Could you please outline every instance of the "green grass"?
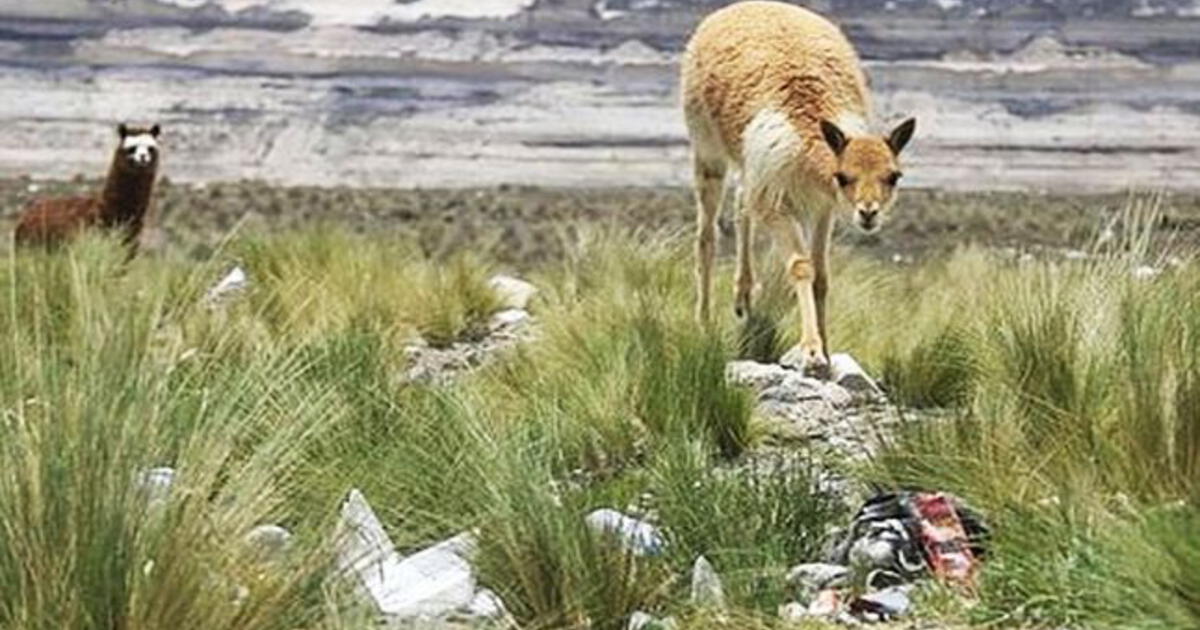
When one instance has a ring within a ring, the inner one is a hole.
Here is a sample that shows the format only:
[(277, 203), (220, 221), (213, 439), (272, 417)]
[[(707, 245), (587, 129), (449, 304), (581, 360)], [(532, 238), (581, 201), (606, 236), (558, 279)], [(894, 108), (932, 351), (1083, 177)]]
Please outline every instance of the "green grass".
[[(502, 596), (523, 628), (622, 628), (634, 609), (678, 617), (684, 627), (774, 627), (788, 566), (817, 557), (826, 527), (848, 516), (815, 487), (816, 460), (804, 449), (767, 450), (767, 427), (754, 417), (750, 393), (724, 384), (724, 363), (740, 355), (774, 357), (795, 340), (796, 322), (784, 284), (766, 261), (755, 329), (743, 330), (733, 321), (728, 268), (720, 275), (717, 325), (704, 330), (691, 321), (691, 258), (687, 239), (661, 233), (577, 230), (561, 259), (536, 266), (538, 336), (447, 386), (405, 384), (406, 348), (416, 335), (442, 346), (479, 337), (498, 302), (485, 281), (498, 268), (484, 255), (430, 253), (402, 239), (361, 236), (329, 228), (237, 237), (201, 263), (163, 254), (122, 267), (112, 243), (93, 238), (55, 255), (21, 252), (0, 262), (0, 628), (366, 628), (370, 623), (343, 585), (329, 579), (329, 540), (340, 501), (350, 487), (362, 488), (402, 551), (413, 550), (466, 530), (479, 532), (479, 578)], [(1144, 213), (1131, 213), (1090, 261), (1019, 263), (975, 247), (924, 263), (901, 265), (839, 255), (829, 316), (834, 350), (850, 351), (882, 380), (910, 419), (878, 459), (856, 472), (871, 481), (952, 489), (986, 512), (997, 535), (977, 607), (935, 591), (922, 598), (922, 613), (956, 625), (1174, 628), (1200, 624), (1197, 527), (1200, 523), (1200, 277), (1189, 263), (1149, 280), (1134, 278), (1130, 268), (1153, 259)], [(635, 558), (587, 530), (582, 516), (598, 507), (644, 511), (663, 526), (671, 545), (661, 557)], [(291, 527), (299, 541), (284, 567), (258, 567), (237, 543), (249, 528), (268, 521)], [(688, 572), (697, 555), (707, 555), (724, 579), (731, 608), (723, 619), (688, 606)], [(214, 310), (200, 304), (204, 292), (233, 262), (244, 265), (253, 283), (243, 295)], [(180, 470), (179, 484), (165, 507), (148, 510), (136, 473), (163, 464)], [(231, 596), (239, 583), (251, 592), (240, 605)]]

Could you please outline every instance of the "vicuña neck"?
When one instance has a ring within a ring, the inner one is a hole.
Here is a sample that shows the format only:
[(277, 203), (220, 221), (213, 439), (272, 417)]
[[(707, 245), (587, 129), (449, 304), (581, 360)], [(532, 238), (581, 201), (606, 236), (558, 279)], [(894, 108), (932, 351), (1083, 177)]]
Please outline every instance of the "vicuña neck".
[(123, 156), (117, 154), (110, 168), (102, 195), (101, 219), (105, 225), (112, 226), (122, 224), (139, 224), (148, 209), (156, 174), (156, 167), (139, 169), (123, 164)]

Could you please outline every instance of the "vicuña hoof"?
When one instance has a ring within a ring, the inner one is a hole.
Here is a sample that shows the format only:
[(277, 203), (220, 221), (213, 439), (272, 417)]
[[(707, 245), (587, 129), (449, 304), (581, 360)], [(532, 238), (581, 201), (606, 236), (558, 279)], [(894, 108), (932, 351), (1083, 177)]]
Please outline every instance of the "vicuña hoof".
[(822, 351), (805, 347), (799, 343), (782, 356), (779, 363), (785, 367), (799, 371), (806, 376), (823, 380), (828, 380), (831, 376), (830, 363)]

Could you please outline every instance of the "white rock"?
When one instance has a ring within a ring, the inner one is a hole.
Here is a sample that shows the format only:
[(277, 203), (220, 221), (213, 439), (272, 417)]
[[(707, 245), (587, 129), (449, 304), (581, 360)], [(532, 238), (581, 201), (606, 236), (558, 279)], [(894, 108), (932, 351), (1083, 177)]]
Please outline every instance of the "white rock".
[(494, 331), (516, 327), (528, 321), (531, 317), (528, 311), (523, 309), (511, 308), (497, 312), (493, 315), (489, 323), (489, 328)]
[(696, 560), (693, 566), (690, 594), (690, 601), (694, 606), (720, 610), (726, 609), (726, 601), (722, 583), (718, 574), (705, 556), (701, 555)]
[(1142, 265), (1132, 269), (1132, 274), (1135, 279), (1142, 280), (1147, 280), (1155, 278), (1162, 273), (1162, 269), (1147, 265)]
[(673, 630), (678, 627), (678, 623), (674, 617), (669, 617), (665, 619), (660, 619), (643, 611), (635, 611), (630, 617), (625, 630)]
[(138, 485), (150, 504), (161, 504), (167, 500), (176, 477), (176, 471), (169, 467), (157, 467), (140, 472), (138, 476)]
[(475, 597), (476, 585), (472, 567), (467, 559), (474, 549), (474, 538), (469, 534), (463, 534), (405, 558), (401, 558), (379, 520), (360, 492), (355, 488), (343, 505), (337, 536), (339, 571), (356, 576), (360, 585), (381, 613), (395, 619), (441, 616), (470, 605)]
[(243, 543), (247, 546), (248, 550), (256, 561), (276, 561), (282, 559), (291, 545), (293, 536), (287, 529), (277, 525), (261, 525), (254, 528), (243, 537)]
[(651, 615), (643, 611), (635, 611), (630, 617), (626, 627), (629, 630), (647, 630), (657, 623), (657, 619)]
[(631, 517), (609, 508), (604, 508), (593, 511), (584, 518), (587, 524), (593, 531), (613, 534), (618, 538), (626, 549), (636, 555), (655, 555), (661, 553), (665, 545), (665, 541), (659, 529), (653, 525)]
[(490, 278), (489, 285), (497, 295), (504, 306), (509, 309), (527, 309), (529, 302), (538, 291), (537, 287), (523, 280), (514, 277), (503, 275), (498, 275)]
[(832, 355), (831, 360), (831, 370), (834, 382), (852, 393), (876, 395), (881, 395), (882, 393), (878, 386), (852, 356), (843, 353)]
[(211, 305), (233, 294), (246, 289), (249, 285), (248, 276), (240, 266), (236, 266), (231, 270), (206, 293), (204, 299), (205, 303)]

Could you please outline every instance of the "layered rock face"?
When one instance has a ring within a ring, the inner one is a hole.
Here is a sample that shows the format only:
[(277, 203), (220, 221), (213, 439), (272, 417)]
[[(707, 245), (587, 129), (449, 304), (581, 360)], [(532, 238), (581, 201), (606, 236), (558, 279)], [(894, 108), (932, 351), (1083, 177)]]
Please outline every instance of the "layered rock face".
[[(504, 183), (581, 186), (688, 185), (686, 137), (676, 103), (676, 60), (687, 35), (703, 14), (726, 3), (712, 0), (253, 0), (0, 0), (0, 176), (64, 177), (97, 172), (113, 119), (159, 120), (171, 128), (169, 176), (185, 182), (256, 177), (287, 184), (415, 186), (474, 186)], [(872, 79), (881, 126), (909, 113), (921, 119), (905, 172), (908, 185), (954, 189), (1037, 189), (1101, 191), (1128, 188), (1200, 189), (1200, 0), (813, 0), (803, 3), (838, 19), (860, 50)]]

